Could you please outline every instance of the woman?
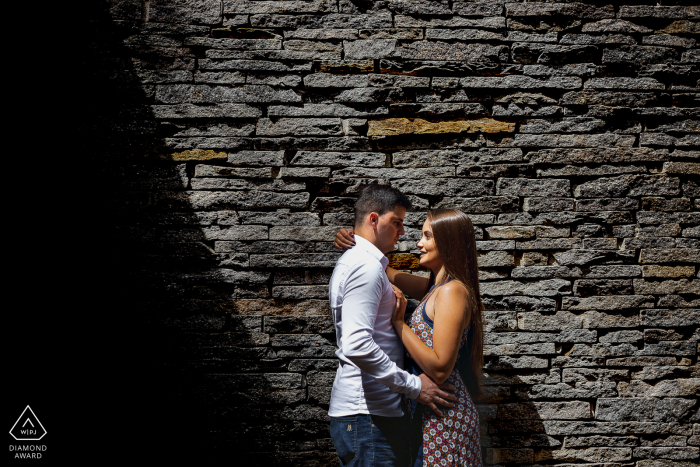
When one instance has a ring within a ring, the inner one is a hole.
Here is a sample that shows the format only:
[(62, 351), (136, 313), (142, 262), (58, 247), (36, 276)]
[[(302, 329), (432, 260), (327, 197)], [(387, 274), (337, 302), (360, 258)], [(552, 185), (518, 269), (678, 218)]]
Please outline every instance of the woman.
[[(439, 384), (446, 382), (455, 385), (458, 402), (440, 418), (425, 406), (414, 403), (414, 420), (422, 430), (422, 440), (417, 426), (418, 440), (423, 446), (416, 449), (415, 467), (428, 466), (482, 466), (478, 415), (472, 400), (480, 397), (481, 370), (483, 366), (483, 330), (482, 303), (480, 299), (474, 228), (469, 218), (462, 211), (441, 209), (430, 211), (423, 226), (422, 237), (417, 246), (420, 250), (420, 265), (431, 270), (430, 278), (403, 273), (388, 266), (386, 273), (397, 294), (397, 305), (392, 322), (410, 357), (409, 366), (417, 374), (424, 372)], [(404, 293), (421, 300), (409, 323), (405, 324), (404, 317), (407, 302)], [(353, 245), (349, 230), (341, 230), (336, 237), (336, 247), (347, 247)]]

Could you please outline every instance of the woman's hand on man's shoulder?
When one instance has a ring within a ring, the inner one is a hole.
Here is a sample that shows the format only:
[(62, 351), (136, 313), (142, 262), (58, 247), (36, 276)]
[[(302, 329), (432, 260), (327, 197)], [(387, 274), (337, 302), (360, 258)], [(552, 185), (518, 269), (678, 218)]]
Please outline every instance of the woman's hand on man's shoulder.
[(335, 237), (334, 244), (335, 247), (342, 250), (347, 250), (355, 245), (354, 234), (353, 229), (343, 229), (345, 228), (339, 230)]

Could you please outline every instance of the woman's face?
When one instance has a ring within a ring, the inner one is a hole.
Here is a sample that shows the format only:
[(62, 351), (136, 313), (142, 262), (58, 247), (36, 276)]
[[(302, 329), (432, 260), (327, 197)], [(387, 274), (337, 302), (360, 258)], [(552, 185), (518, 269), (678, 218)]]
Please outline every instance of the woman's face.
[(422, 238), (417, 244), (417, 246), (420, 250), (420, 265), (437, 272), (442, 266), (442, 262), (436, 247), (432, 231), (428, 220), (426, 220), (422, 228)]

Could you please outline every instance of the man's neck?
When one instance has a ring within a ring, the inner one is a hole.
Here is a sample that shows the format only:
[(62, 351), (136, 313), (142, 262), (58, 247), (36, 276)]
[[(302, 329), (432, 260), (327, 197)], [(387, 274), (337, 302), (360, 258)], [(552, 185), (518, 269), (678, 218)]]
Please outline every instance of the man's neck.
[(373, 231), (371, 231), (367, 232), (367, 229), (360, 229), (359, 231), (357, 230), (354, 231), (354, 235), (360, 236), (361, 237), (365, 240), (369, 242), (376, 247), (379, 248), (375, 242), (376, 240), (376, 236), (375, 236)]

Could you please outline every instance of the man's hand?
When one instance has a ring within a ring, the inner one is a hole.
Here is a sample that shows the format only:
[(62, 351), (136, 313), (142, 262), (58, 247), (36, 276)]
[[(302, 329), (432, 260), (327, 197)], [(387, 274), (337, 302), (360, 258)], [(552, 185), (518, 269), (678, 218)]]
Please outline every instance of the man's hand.
[(417, 401), (430, 407), (438, 416), (442, 417), (443, 413), (437, 408), (436, 404), (438, 404), (449, 407), (454, 407), (454, 404), (448, 401), (457, 401), (457, 397), (455, 395), (445, 392), (444, 390), (456, 391), (456, 387), (450, 384), (444, 383), (438, 386), (431, 378), (424, 374), (420, 374), (421, 384), (421, 391)]
[(345, 250), (354, 246), (355, 244), (354, 237), (354, 233), (352, 229), (340, 229), (336, 235), (334, 245), (337, 249)]

